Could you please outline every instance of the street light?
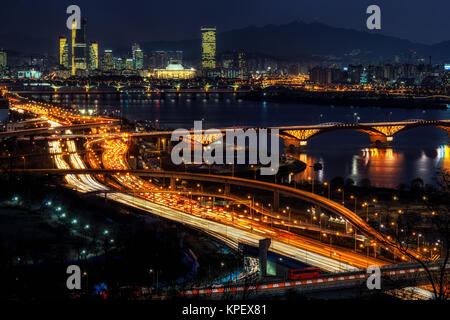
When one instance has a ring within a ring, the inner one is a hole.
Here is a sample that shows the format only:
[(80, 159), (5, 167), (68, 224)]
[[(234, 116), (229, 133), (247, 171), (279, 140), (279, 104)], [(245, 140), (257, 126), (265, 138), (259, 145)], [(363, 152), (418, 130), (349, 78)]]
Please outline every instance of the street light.
[(324, 183), (323, 183), (325, 187), (328, 187), (328, 199), (330, 199), (330, 190), (331, 184), (329, 184), (329, 183), (325, 181)]
[(354, 212), (357, 213), (357, 196), (356, 198), (353, 194), (352, 196), (351, 194), (350, 199), (354, 199), (354, 204), (355, 208)]
[(338, 189), (337, 191), (340, 193), (342, 192), (342, 204), (345, 205), (345, 197), (344, 199), (345, 195), (345, 191), (343, 189), (339, 188)]
[(362, 204), (363, 205), (361, 206), (366, 208), (366, 222), (370, 221), (369, 220), (368, 215), (368, 211), (369, 207), (367, 202), (365, 202)]

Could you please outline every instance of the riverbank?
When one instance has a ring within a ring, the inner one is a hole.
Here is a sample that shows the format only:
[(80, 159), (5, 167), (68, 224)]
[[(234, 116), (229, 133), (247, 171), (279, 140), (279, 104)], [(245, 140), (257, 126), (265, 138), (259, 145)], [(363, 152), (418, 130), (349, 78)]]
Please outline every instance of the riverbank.
[(394, 95), (378, 94), (375, 92), (349, 91), (342, 92), (322, 91), (311, 91), (296, 89), (285, 89), (252, 91), (240, 97), (245, 100), (293, 103), (293, 102), (300, 103), (320, 105), (371, 107), (392, 108), (419, 109), (446, 109), (450, 102), (450, 98), (425, 97), (404, 96)]

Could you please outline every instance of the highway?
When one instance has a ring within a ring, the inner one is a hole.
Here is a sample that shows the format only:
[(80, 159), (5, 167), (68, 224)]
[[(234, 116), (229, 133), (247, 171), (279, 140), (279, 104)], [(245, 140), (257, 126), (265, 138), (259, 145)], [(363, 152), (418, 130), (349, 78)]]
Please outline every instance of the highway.
[[(178, 195), (154, 192), (144, 192), (150, 190), (158, 191), (156, 186), (130, 173), (116, 173), (113, 177), (123, 188), (116, 193), (109, 193), (108, 198), (125, 204), (187, 225), (205, 231), (210, 234), (216, 234), (236, 242), (242, 242), (256, 245), (259, 240), (265, 238), (272, 238), (272, 244), (270, 250), (321, 268), (328, 271), (335, 272), (364, 268), (370, 265), (385, 265), (383, 261), (355, 253), (350, 250), (333, 248), (318, 241), (310, 239), (269, 226), (267, 222), (258, 220), (244, 215), (237, 216), (221, 207), (209, 206), (200, 206), (197, 200), (189, 199)], [(93, 155), (88, 157), (91, 166), (95, 168), (104, 168), (108, 170), (123, 170), (130, 169), (127, 162), (128, 136), (125, 132), (122, 136), (100, 139), (104, 150), (100, 160)], [(87, 166), (76, 152), (76, 143), (70, 139), (49, 141), (50, 149), (58, 169), (69, 170), (73, 168), (77, 170), (86, 170)], [(285, 195), (297, 195), (319, 203), (334, 210), (340, 210), (349, 220), (362, 228), (369, 228), (360, 218), (349, 210), (333, 202), (316, 195), (282, 186), (268, 184), (264, 187), (279, 188)], [(100, 183), (90, 174), (67, 174), (64, 179), (73, 188), (81, 192), (106, 191), (110, 188)], [(45, 109), (50, 109), (48, 120), (62, 125), (69, 125), (82, 121), (66, 111), (54, 110), (47, 108), (16, 104), (15, 106), (43, 117)], [(69, 160), (70, 164), (65, 161), (62, 152), (62, 143), (66, 144), (70, 153)], [(263, 182), (252, 181), (251, 187), (255, 184), (267, 184)], [(250, 183), (242, 178), (239, 183), (246, 184)], [(135, 190), (133, 195), (127, 194), (128, 190)], [(108, 123), (104, 118), (97, 121)], [(64, 133), (70, 136), (71, 130)], [(104, 133), (108, 130), (105, 126)]]

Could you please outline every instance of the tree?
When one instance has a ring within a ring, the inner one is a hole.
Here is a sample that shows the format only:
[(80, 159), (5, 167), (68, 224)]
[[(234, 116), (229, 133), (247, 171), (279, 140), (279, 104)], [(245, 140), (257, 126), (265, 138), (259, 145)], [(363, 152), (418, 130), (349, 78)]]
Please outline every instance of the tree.
[[(401, 254), (413, 261), (417, 262), (423, 267), (434, 294), (434, 299), (442, 301), (448, 299), (450, 294), (450, 276), (447, 271), (450, 253), (450, 173), (444, 170), (440, 177), (439, 190), (429, 194), (423, 198), (427, 209), (419, 218), (410, 219), (405, 215), (400, 217), (396, 226), (390, 228), (395, 237), (397, 246)], [(433, 243), (432, 248), (420, 248), (419, 243), (420, 237), (424, 236), (422, 226), (427, 226), (426, 231)], [(416, 243), (418, 244), (414, 251), (413, 247)], [(439, 256), (438, 260), (434, 259)]]

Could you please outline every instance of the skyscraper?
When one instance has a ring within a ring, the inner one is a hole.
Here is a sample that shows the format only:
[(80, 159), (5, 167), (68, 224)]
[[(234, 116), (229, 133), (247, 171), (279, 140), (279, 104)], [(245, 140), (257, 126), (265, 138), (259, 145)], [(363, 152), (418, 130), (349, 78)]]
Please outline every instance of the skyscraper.
[(0, 69), (2, 69), (6, 67), (7, 65), (7, 54), (5, 50), (4, 52), (4, 50), (0, 48)]
[(84, 70), (88, 69), (88, 48), (86, 35), (87, 23), (87, 19), (82, 19), (81, 24), (79, 29), (77, 29), (76, 20), (72, 21), (72, 75), (75, 75), (77, 69)]
[(139, 45), (135, 43), (132, 47), (132, 51), (133, 67), (134, 70), (142, 70), (144, 66), (144, 54)]
[(216, 27), (211, 28), (209, 27), (201, 27), (202, 37), (202, 67), (205, 69), (212, 69), (216, 68)]
[(69, 68), (70, 64), (69, 63), (69, 44), (66, 37), (64, 36), (60, 36), (59, 39), (59, 65), (63, 66), (65, 68)]
[(114, 68), (114, 59), (112, 50), (104, 50), (104, 53), (102, 63), (102, 70), (105, 71), (112, 71)]
[(89, 45), (89, 70), (95, 70), (99, 68), (98, 46), (98, 42), (90, 42)]

